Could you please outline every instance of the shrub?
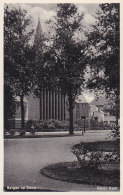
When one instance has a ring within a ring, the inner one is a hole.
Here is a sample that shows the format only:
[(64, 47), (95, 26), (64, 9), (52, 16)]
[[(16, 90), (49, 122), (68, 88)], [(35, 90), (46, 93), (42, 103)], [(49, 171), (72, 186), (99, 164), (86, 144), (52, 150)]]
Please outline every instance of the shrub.
[(28, 122), (27, 120), (26, 127), (31, 134), (34, 135), (37, 128), (38, 128), (37, 123), (37, 121), (33, 120), (29, 120)]
[(110, 130), (111, 128), (112, 127), (108, 124), (103, 124), (103, 122), (99, 122), (94, 119), (91, 119), (90, 122), (90, 129), (93, 130), (105, 130), (103, 129)]
[[(114, 141), (116, 142), (114, 151), (113, 152), (113, 156), (115, 156), (114, 160), (118, 161), (119, 163), (120, 161), (120, 126), (119, 125), (115, 125), (112, 130), (111, 132), (111, 136), (112, 136)], [(107, 158), (109, 158), (109, 160), (112, 159), (112, 156)]]
[(25, 129), (10, 129), (9, 131), (4, 134), (6, 135), (17, 136), (21, 135), (25, 135)]
[(28, 120), (26, 124), (26, 128), (29, 129), (33, 128), (32, 127), (32, 125), (35, 129), (36, 127), (36, 121), (34, 120)]
[[(25, 125), (29, 132), (31, 128), (32, 130), (32, 126), (33, 126), (35, 130), (41, 131), (43, 129), (50, 130), (55, 129), (68, 130), (69, 124), (69, 122), (67, 121), (62, 121), (51, 119), (50, 120), (40, 121), (42, 120), (37, 121), (35, 120), (31, 120), (27, 121), (26, 125)], [(74, 128), (77, 129), (78, 127), (78, 125), (76, 124), (74, 124)]]
[(21, 129), (20, 132), (20, 136), (26, 135), (25, 134), (25, 129)]
[(114, 140), (120, 140), (120, 126), (118, 125), (114, 125), (111, 132), (111, 136), (112, 136)]
[(10, 129), (9, 132), (11, 136), (14, 136), (15, 134), (15, 129)]
[(82, 143), (81, 141), (81, 143), (72, 147), (72, 152), (76, 157), (78, 161), (82, 168), (83, 167), (87, 167), (96, 169), (104, 163), (104, 162), (109, 163), (116, 162), (116, 159), (118, 163), (119, 162), (117, 158), (116, 151), (115, 153), (115, 148), (116, 142), (96, 142)]
[(84, 167), (96, 168), (100, 166), (101, 165), (100, 163), (100, 159), (102, 155), (102, 152), (101, 151), (97, 151), (97, 144), (95, 143), (82, 143), (80, 144), (76, 147), (77, 146), (73, 147), (72, 148), (72, 152), (76, 157), (81, 166)]

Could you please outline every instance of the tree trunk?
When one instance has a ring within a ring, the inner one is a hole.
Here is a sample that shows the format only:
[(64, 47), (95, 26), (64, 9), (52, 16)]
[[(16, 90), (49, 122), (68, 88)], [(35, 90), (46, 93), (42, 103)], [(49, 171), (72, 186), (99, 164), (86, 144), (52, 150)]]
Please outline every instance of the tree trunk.
[(24, 101), (23, 100), (24, 96), (22, 95), (21, 94), (20, 99), (21, 113), (21, 129), (24, 129)]
[(68, 99), (69, 103), (69, 133), (70, 135), (74, 134), (73, 121), (73, 104), (72, 95), (70, 95)]

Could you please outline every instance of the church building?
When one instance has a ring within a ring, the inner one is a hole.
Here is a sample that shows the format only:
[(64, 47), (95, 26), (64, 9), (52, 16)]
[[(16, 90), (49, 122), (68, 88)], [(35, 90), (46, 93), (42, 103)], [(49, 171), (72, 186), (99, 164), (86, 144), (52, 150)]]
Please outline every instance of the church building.
[[(42, 121), (46, 120), (55, 119), (60, 121), (64, 121), (69, 119), (69, 115), (67, 105), (66, 103), (67, 101), (66, 97), (62, 94), (61, 90), (59, 89), (56, 91), (50, 91), (45, 89), (47, 88), (44, 88), (40, 98), (38, 98), (34, 97), (33, 92), (28, 96), (27, 95), (24, 99), (25, 117), (25, 122), (29, 120), (42, 120)], [(89, 109), (90, 111), (89, 103), (85, 100), (84, 95), (83, 98), (81, 100), (77, 100), (76, 103), (73, 113), (74, 122), (76, 123), (76, 122), (84, 119), (85, 118), (88, 124), (89, 122), (89, 113), (90, 115)], [(9, 120), (10, 126), (12, 128), (20, 128), (21, 126), (21, 112), (20, 107), (19, 107), (16, 112), (15, 117)], [(42, 30), (40, 20), (39, 18), (38, 23), (36, 30), (34, 41), (34, 46), (37, 47), (42, 39)], [(18, 103), (20, 101), (18, 97), (17, 96), (16, 100)]]

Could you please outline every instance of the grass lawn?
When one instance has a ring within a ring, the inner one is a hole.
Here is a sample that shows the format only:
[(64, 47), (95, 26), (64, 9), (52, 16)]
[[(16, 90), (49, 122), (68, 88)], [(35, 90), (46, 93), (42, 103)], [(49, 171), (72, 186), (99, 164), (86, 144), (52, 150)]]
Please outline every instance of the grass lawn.
[[(52, 164), (46, 167), (41, 170), (41, 174), (54, 179), (61, 180), (69, 182), (79, 183), (84, 184), (99, 185), (104, 186), (112, 186), (116, 187), (120, 186), (120, 166), (118, 163), (110, 164), (102, 164), (101, 168), (95, 169), (90, 168), (86, 167), (81, 167), (77, 160), (73, 162), (66, 162), (54, 164)], [(105, 151), (112, 151), (112, 150), (114, 146), (115, 142), (109, 141), (105, 141), (103, 142), (94, 142), (97, 149)], [(75, 147), (81, 147), (82, 143), (74, 146)], [(89, 145), (91, 144), (90, 142)]]

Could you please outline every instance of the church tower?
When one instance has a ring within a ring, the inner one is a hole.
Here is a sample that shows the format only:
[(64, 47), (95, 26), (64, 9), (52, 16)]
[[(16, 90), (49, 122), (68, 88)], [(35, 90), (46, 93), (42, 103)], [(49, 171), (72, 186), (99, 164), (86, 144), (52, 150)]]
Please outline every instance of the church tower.
[[(62, 93), (60, 89), (57, 89), (57, 91), (48, 90), (45, 86), (45, 88), (43, 88), (41, 93), (40, 100), (40, 120), (47, 120), (52, 119), (61, 120), (61, 121), (66, 119), (66, 106), (65, 97)], [(43, 53), (43, 34), (41, 26), (40, 18), (39, 17), (34, 40), (34, 46), (36, 49), (36, 50), (40, 52), (41, 50)]]
[(34, 46), (38, 49), (42, 49), (43, 39), (43, 34), (41, 26), (40, 18), (38, 18), (38, 22), (35, 34), (34, 42)]

